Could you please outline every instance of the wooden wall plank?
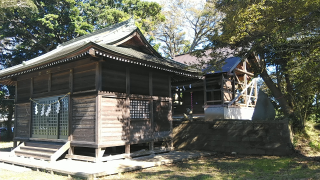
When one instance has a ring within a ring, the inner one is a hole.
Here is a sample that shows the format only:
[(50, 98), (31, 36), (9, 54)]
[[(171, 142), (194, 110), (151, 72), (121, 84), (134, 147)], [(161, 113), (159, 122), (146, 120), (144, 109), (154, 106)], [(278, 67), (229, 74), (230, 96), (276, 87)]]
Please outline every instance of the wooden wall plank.
[(169, 91), (171, 91), (171, 83), (169, 87), (169, 79), (170, 77), (168, 75), (164, 74), (157, 73), (153, 73), (152, 76), (153, 82), (152, 80), (153, 86), (153, 95), (155, 96), (170, 97)]
[(84, 141), (95, 142), (96, 140), (96, 112), (94, 107), (94, 109), (90, 108), (91, 109), (84, 108), (80, 108), (83, 106), (87, 103), (94, 104), (96, 103), (96, 96), (92, 96), (74, 97), (73, 95), (72, 100), (72, 114), (73, 112), (72, 121), (72, 137), (74, 141)]
[(30, 136), (30, 126), (31, 120), (30, 103), (28, 102), (29, 103), (16, 104), (15, 108), (16, 112), (16, 116), (15, 119), (16, 123), (15, 128), (15, 137), (25, 138), (29, 138)]

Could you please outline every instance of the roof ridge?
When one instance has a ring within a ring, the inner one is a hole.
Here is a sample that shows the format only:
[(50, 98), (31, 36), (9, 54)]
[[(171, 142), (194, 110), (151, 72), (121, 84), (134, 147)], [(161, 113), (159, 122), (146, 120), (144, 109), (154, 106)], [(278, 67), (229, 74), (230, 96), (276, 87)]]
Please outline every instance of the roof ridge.
[(110, 30), (126, 25), (134, 25), (134, 22), (133, 17), (132, 17), (127, 20), (119, 23), (113, 24), (115, 25), (108, 26), (104, 28), (100, 29), (88, 34), (83, 35), (78, 37), (65, 42), (64, 42), (57, 47), (61, 46), (65, 46), (73, 43), (84, 39), (92, 36), (97, 35), (103, 32)]

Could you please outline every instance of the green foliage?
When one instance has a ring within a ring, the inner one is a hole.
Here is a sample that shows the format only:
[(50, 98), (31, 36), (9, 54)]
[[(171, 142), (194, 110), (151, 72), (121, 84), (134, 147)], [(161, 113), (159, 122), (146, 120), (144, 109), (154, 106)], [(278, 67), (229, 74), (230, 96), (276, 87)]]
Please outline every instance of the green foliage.
[[(155, 24), (164, 21), (164, 17), (161, 13), (161, 6), (153, 2), (146, 2), (138, 0), (2, 0), (0, 4), (0, 64), (1, 68), (5, 68), (19, 64), (55, 49), (59, 44), (108, 26), (124, 21), (133, 16), (134, 16), (137, 25), (143, 32), (147, 34), (153, 30)], [(11, 128), (11, 122), (14, 109), (13, 101), (8, 101), (4, 99), (4, 93), (0, 90), (1, 102), (0, 104), (2, 113), (8, 116), (7, 128)], [(8, 86), (10, 99), (14, 99), (14, 88)]]
[[(233, 50), (233, 54), (242, 57), (248, 57), (249, 62), (254, 69), (256, 75), (260, 75), (269, 89), (284, 116), (292, 120), (293, 125), (298, 129), (303, 128), (304, 123), (313, 112), (314, 101), (319, 92), (319, 70), (320, 65), (318, 61), (319, 55), (320, 30), (319, 28), (320, 20), (319, 15), (320, 4), (320, 0), (289, 0), (285, 1), (275, 0), (251, 1), (251, 0), (240, 1), (232, 0), (229, 1), (217, 0), (215, 4), (223, 17), (220, 31), (223, 33), (216, 33), (209, 37), (210, 41), (209, 48), (218, 49), (222, 47), (227, 47)], [(270, 72), (266, 72), (271, 66), (274, 70)], [(254, 60), (254, 56), (259, 58), (259, 61)], [(213, 62), (218, 59), (213, 56)], [(221, 58), (219, 55), (215, 57)]]
[(153, 32), (158, 41), (162, 42), (161, 50), (163, 51), (166, 57), (174, 58), (177, 55), (191, 52), (197, 48), (201, 45), (207, 42), (207, 36), (213, 34), (215, 29), (214, 24), (216, 24), (219, 19), (214, 7), (214, 4), (209, 2), (194, 0), (175, 0), (171, 1), (163, 1), (164, 7), (162, 12), (165, 17), (165, 21), (157, 26), (157, 29)]
[(1, 21), (0, 28), (1, 39), (9, 38), (15, 48), (11, 49), (7, 49), (3, 45), (2, 48), (7, 50), (2, 55), (2, 65), (6, 67), (21, 63), (23, 61), (28, 60), (55, 49), (58, 45), (62, 43), (80, 36), (94, 31), (126, 20), (132, 16), (136, 19), (137, 26), (141, 28), (141, 30), (147, 34), (152, 30), (154, 25), (164, 19), (160, 12), (162, 7), (158, 4), (153, 2), (146, 2), (138, 0), (62, 0), (39, 0), (35, 1), (29, 1), (33, 6), (11, 7), (12, 6), (0, 7), (0, 13), (2, 13), (3, 21)]

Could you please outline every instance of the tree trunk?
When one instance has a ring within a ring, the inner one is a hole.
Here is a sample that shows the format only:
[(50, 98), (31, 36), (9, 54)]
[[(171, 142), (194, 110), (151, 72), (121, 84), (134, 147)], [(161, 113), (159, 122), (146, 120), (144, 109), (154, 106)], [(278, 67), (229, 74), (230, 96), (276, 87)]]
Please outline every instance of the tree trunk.
[(267, 72), (265, 63), (261, 60), (260, 64), (257, 59), (250, 57), (252, 58), (248, 58), (249, 63), (253, 66), (255, 73), (259, 74), (264, 81), (267, 86), (270, 90), (273, 95), (277, 101), (278, 101), (282, 111), (287, 118), (291, 118), (294, 117), (294, 113), (293, 109), (288, 103), (287, 97), (280, 91), (282, 90), (278, 88), (271, 78)]

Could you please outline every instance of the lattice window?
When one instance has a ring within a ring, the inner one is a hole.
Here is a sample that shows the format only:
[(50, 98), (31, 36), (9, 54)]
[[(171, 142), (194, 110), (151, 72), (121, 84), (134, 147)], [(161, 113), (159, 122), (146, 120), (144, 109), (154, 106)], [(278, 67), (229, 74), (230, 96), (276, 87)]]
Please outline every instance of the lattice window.
[[(68, 136), (68, 121), (69, 117), (68, 112), (68, 96), (60, 100), (60, 105), (58, 113), (57, 110), (57, 105), (56, 103), (61, 97), (56, 96), (56, 97), (43, 98), (34, 100), (38, 103), (32, 103), (32, 137), (40, 138), (61, 139), (66, 139)], [(51, 109), (48, 113), (49, 104), (51, 104), (50, 109)], [(44, 106), (44, 111), (42, 114), (43, 108)], [(45, 104), (45, 106), (42, 105)]]
[(173, 94), (174, 105), (183, 105), (183, 94), (182, 89), (178, 88), (179, 89), (175, 89), (175, 92)]
[(150, 111), (149, 106), (150, 108), (150, 103), (149, 101), (141, 100), (130, 100), (130, 118), (135, 119), (148, 119), (149, 117)]

